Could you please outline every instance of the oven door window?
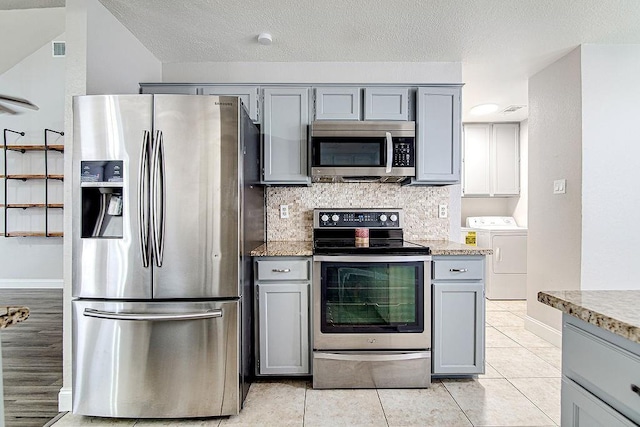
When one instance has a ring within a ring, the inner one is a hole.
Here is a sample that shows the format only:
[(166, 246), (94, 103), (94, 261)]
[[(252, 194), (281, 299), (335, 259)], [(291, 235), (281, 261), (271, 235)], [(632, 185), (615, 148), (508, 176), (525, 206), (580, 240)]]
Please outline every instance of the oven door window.
[(367, 263), (321, 262), (321, 332), (326, 333), (419, 333), (424, 331), (424, 263), (418, 262)]
[(358, 138), (354, 137), (347, 140), (339, 138), (325, 138), (314, 141), (313, 150), (313, 165), (318, 167), (345, 166), (372, 167), (379, 167), (384, 165), (386, 161), (385, 154), (385, 142), (384, 138)]

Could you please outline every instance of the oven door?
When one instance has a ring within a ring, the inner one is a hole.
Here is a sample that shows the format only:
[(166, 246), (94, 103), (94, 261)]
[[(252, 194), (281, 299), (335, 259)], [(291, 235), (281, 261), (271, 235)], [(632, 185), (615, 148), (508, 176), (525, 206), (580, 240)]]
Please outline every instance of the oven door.
[(314, 313), (314, 350), (426, 350), (431, 348), (431, 322), (429, 282), (431, 256), (346, 256), (314, 256), (313, 283)]

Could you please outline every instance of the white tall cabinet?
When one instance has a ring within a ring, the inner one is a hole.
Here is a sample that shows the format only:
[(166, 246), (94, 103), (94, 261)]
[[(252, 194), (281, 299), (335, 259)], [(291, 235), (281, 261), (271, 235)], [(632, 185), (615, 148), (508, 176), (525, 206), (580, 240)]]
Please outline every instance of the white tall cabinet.
[(520, 161), (519, 138), (519, 123), (474, 123), (463, 125), (463, 173), (462, 179), (464, 196), (500, 197), (508, 196), (517, 196), (520, 192)]

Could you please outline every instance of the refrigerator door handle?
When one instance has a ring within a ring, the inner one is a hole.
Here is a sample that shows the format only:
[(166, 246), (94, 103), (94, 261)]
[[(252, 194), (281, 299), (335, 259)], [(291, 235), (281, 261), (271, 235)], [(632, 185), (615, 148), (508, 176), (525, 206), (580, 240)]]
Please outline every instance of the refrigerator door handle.
[(148, 214), (149, 208), (148, 204), (149, 180), (149, 154), (150, 132), (145, 130), (143, 136), (142, 150), (140, 157), (138, 184), (138, 207), (139, 233), (139, 237), (143, 268), (149, 267), (149, 219)]
[(154, 256), (157, 267), (162, 267), (163, 260), (164, 240), (165, 223), (164, 219), (166, 210), (165, 195), (164, 157), (163, 136), (162, 131), (156, 131), (155, 142), (153, 150), (152, 177), (151, 203), (153, 230), (153, 242)]
[(85, 308), (83, 315), (87, 317), (91, 317), (105, 319), (135, 321), (166, 321), (189, 320), (194, 320), (216, 318), (223, 318), (223, 313), (221, 309), (215, 309), (204, 312), (170, 314), (164, 313), (118, 313)]

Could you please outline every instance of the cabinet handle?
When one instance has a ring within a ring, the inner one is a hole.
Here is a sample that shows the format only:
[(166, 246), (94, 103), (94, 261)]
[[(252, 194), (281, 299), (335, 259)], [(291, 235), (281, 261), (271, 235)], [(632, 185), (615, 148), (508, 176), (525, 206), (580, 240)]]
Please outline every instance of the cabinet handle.
[(287, 273), (291, 271), (291, 270), (287, 268), (288, 269), (272, 269), (272, 272), (283, 273)]
[(465, 273), (463, 272), (468, 272), (468, 269), (463, 268), (461, 269), (453, 268), (448, 271), (453, 272), (460, 272)]
[(635, 393), (639, 395), (640, 395), (640, 387), (634, 384), (631, 384), (631, 390)]

